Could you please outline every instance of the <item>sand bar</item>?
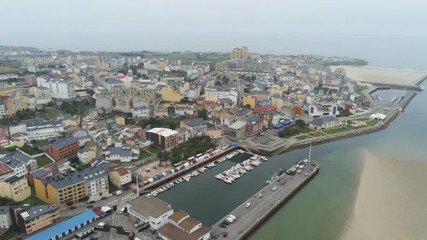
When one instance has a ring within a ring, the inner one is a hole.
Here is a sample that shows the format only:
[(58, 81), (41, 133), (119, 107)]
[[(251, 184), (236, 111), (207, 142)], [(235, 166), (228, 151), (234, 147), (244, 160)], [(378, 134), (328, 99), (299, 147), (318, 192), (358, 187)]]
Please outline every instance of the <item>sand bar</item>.
[(376, 156), (369, 152), (365, 152), (365, 160), (359, 188), (354, 208), (353, 216), (349, 220), (342, 237), (343, 240), (376, 240), (380, 239), (395, 240), (409, 239), (414, 240), (426, 239), (427, 233), (427, 208), (425, 200), (427, 196), (427, 190), (424, 185), (426, 173), (427, 162), (415, 161), (405, 161), (400, 159), (386, 158)]
[(366, 81), (369, 82), (385, 84), (399, 84), (410, 85), (427, 75), (427, 72), (416, 71), (408, 70), (395, 69), (379, 68), (370, 67), (346, 66), (331, 66), (332, 71), (338, 68), (342, 68), (346, 71), (347, 77), (351, 78), (353, 81), (362, 82)]

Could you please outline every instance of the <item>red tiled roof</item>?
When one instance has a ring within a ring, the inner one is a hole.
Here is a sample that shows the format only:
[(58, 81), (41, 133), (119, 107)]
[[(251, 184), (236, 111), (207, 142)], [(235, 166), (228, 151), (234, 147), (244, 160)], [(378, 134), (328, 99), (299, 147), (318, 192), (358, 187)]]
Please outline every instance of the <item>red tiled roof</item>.
[(269, 110), (274, 111), (276, 110), (276, 106), (272, 105), (268, 105), (266, 106), (257, 107), (251, 111), (255, 114), (259, 113), (260, 112)]
[(0, 176), (3, 175), (7, 174), (13, 171), (14, 170), (9, 167), (9, 166), (5, 164), (0, 162)]

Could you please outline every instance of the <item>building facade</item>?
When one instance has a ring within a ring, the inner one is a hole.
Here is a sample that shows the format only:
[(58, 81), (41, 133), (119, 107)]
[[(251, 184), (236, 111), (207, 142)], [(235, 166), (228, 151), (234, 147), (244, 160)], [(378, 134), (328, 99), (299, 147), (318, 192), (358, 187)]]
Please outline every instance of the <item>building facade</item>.
[(57, 161), (58, 161), (65, 157), (75, 154), (79, 149), (79, 142), (77, 138), (71, 136), (67, 136), (63, 138), (56, 140), (53, 144), (49, 144), (48, 149), (48, 153), (51, 157)]
[(148, 130), (146, 133), (146, 138), (151, 141), (153, 142), (153, 144), (163, 149), (169, 149), (177, 145), (179, 140), (178, 132), (177, 131), (165, 128), (155, 128)]

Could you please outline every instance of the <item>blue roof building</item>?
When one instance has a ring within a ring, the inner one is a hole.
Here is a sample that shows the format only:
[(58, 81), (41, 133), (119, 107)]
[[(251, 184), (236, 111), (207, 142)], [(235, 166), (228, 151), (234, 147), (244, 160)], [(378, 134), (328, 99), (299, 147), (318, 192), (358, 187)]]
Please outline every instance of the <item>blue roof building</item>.
[(92, 210), (86, 210), (86, 211), (71, 218), (65, 221), (51, 227), (26, 239), (29, 240), (54, 240), (62, 238), (69, 234), (70, 234), (82, 228), (87, 225), (96, 220), (97, 216)]

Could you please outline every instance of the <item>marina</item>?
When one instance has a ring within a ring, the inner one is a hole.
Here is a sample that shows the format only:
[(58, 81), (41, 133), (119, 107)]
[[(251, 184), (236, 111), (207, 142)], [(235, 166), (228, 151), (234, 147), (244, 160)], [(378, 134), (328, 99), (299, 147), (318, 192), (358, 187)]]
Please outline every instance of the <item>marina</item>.
[[(264, 156), (254, 155), (248, 159), (244, 160), (244, 161), (233, 166), (229, 169), (219, 174), (215, 175), (215, 178), (229, 184), (233, 183), (233, 182), (241, 177), (245, 174), (252, 170), (253, 170), (254, 167), (257, 167), (262, 164), (263, 161), (267, 161), (269, 159), (268, 158)], [(242, 152), (244, 152), (241, 150), (237, 150)], [(228, 156), (224, 157), (225, 158)]]
[(299, 161), (284, 173), (286, 171), (280, 171), (276, 174), (276, 179), (256, 193), (236, 208), (211, 227), (215, 230), (213, 230), (213, 235), (218, 237), (220, 239), (245, 239), (274, 212), (279, 208), (319, 172), (319, 165), (315, 162), (307, 160)]

